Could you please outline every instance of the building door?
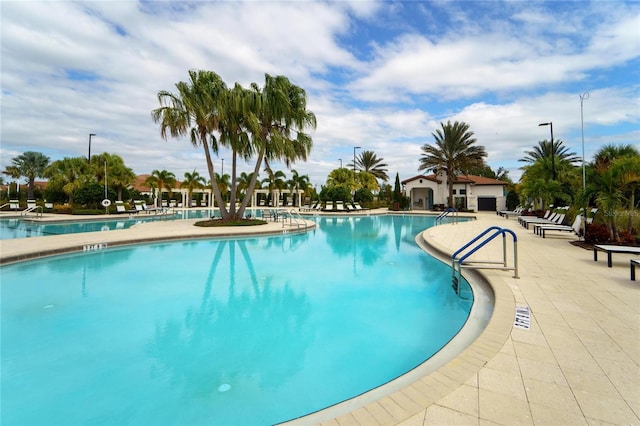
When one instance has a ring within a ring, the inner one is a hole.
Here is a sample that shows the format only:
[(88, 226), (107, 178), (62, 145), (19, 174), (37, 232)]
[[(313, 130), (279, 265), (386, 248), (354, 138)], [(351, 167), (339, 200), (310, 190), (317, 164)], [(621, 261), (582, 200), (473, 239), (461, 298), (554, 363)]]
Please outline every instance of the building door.
[(496, 198), (492, 197), (478, 197), (478, 211), (496, 211), (497, 209), (497, 202)]

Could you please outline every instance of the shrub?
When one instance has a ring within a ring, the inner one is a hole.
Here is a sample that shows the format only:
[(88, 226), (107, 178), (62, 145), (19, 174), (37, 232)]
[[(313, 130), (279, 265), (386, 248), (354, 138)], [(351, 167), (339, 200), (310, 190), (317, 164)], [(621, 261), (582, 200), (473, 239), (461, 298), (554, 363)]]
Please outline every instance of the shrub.
[(605, 225), (597, 224), (592, 224), (587, 225), (586, 229), (585, 242), (592, 244), (598, 244), (605, 243), (609, 241), (609, 233), (607, 228)]
[(68, 204), (57, 204), (53, 206), (52, 212), (58, 214), (71, 214), (73, 211), (72, 206)]

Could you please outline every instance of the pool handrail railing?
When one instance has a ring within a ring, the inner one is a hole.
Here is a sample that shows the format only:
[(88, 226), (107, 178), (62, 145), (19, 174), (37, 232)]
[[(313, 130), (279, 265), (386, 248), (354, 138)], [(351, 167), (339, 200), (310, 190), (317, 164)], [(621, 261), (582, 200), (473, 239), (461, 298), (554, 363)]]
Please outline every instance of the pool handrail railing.
[[(479, 234), (452, 254), (452, 285), (457, 294), (459, 294), (458, 284), (461, 278), (461, 269), (464, 267), (478, 269), (490, 269), (513, 270), (514, 274), (513, 278), (519, 278), (518, 273), (517, 240), (517, 236), (512, 230), (498, 226), (491, 226)], [(467, 259), (499, 235), (503, 237), (502, 252), (503, 259), (499, 261), (485, 260), (467, 261)], [(506, 234), (512, 235), (514, 246), (513, 257), (514, 267), (508, 267), (506, 244)], [(492, 231), (494, 232), (482, 240), (480, 240)]]

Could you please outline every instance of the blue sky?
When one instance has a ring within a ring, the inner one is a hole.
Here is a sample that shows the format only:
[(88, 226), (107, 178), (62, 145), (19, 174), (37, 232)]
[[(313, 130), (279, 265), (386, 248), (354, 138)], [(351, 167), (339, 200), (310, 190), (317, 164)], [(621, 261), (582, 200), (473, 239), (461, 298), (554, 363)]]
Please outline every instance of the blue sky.
[[(582, 146), (580, 93), (590, 93), (584, 104), (584, 153), (588, 162), (603, 144), (630, 144), (640, 149), (640, 2), (613, 1), (553, 1), (549, 2), (499, 1), (315, 2), (297, 1), (203, 2), (1, 1), (0, 8), (2, 70), (0, 166), (4, 169), (16, 155), (28, 150), (44, 152), (52, 161), (66, 157), (87, 155), (89, 134), (93, 132), (92, 153), (118, 153), (138, 175), (162, 168), (174, 172), (178, 178), (195, 169), (207, 177), (204, 154), (185, 140), (161, 140), (158, 126), (150, 119), (150, 111), (158, 106), (156, 95), (159, 90), (173, 90), (175, 83), (186, 79), (189, 68), (216, 71), (229, 85), (263, 83), (265, 73), (285, 75), (308, 92), (308, 108), (317, 115), (318, 127), (313, 133), (314, 147), (308, 161), (292, 166), (319, 187), (332, 169), (352, 162), (354, 146), (373, 151), (388, 164), (388, 174), (405, 179), (417, 174), (422, 145), (434, 143), (432, 133), (448, 120), (466, 122), (489, 154), (487, 161), (492, 168), (505, 167), (515, 181), (520, 177), (521, 157), (549, 135), (549, 129), (537, 123), (553, 121), (554, 136), (581, 157)], [(215, 165), (230, 172), (230, 153), (221, 151)], [(240, 171), (250, 171), (253, 164), (240, 163)]]

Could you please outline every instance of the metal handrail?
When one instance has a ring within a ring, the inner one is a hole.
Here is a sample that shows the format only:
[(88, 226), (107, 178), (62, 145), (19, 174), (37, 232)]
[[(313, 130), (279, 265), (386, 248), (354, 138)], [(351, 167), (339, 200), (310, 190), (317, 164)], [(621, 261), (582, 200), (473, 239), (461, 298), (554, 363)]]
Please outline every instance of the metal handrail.
[[(518, 273), (517, 238), (516, 234), (512, 230), (496, 226), (491, 226), (485, 230), (452, 254), (452, 286), (456, 294), (460, 295), (458, 285), (461, 278), (461, 269), (463, 266), (469, 268), (482, 269), (497, 268), (491, 265), (502, 264), (496, 269), (508, 270), (513, 270), (514, 274), (513, 278), (519, 278)], [(464, 263), (468, 258), (479, 250), (500, 234), (503, 239), (503, 257), (502, 261), (494, 261), (488, 260), (469, 262)], [(514, 263), (514, 267), (509, 267), (507, 259), (506, 238), (507, 233), (512, 236), (514, 245), (513, 259)], [(495, 231), (490, 235), (488, 235), (491, 231)], [(485, 235), (487, 237), (481, 240)], [(465, 252), (468, 248), (469, 251)]]
[[(289, 226), (293, 226), (295, 224), (299, 231), (300, 227), (304, 225), (304, 220), (300, 214), (294, 209), (292, 209), (288, 211), (283, 211), (288, 215), (289, 221)], [(286, 217), (283, 217), (283, 222), (282, 220), (283, 227), (284, 229), (286, 221)]]
[(30, 207), (20, 212), (21, 217), (22, 216), (26, 216), (27, 214), (35, 211), (36, 213), (36, 217), (42, 217), (43, 215), (43, 207), (38, 205)]
[[(436, 217), (435, 222), (438, 223), (438, 222), (443, 220), (448, 217), (449, 213), (454, 212), (454, 217), (458, 218), (457, 217), (458, 210), (454, 208), (449, 207), (439, 215)], [(455, 219), (453, 222), (455, 223)]]

